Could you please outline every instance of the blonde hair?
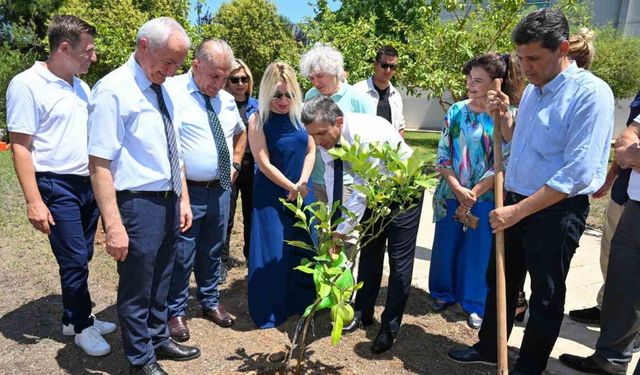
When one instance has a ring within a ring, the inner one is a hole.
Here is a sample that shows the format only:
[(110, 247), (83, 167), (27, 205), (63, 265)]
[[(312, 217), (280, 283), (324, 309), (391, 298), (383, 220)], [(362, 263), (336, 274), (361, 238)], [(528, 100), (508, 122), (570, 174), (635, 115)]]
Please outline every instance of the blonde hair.
[[(231, 67), (230, 74), (234, 74), (236, 72), (242, 69), (246, 74), (248, 78), (247, 87), (247, 92), (248, 97), (251, 97), (253, 92), (253, 77), (251, 71), (245, 62), (238, 58), (235, 58), (233, 63)], [(227, 80), (226, 86), (226, 91), (229, 92), (230, 80)]]
[(590, 69), (593, 60), (595, 55), (595, 49), (593, 45), (594, 33), (587, 28), (581, 28), (574, 34), (569, 36), (570, 48), (568, 54), (569, 58), (573, 59), (580, 68)]
[(259, 114), (260, 121), (257, 128), (261, 128), (267, 121), (270, 115), (271, 102), (276, 91), (276, 87), (279, 83), (283, 82), (287, 85), (291, 96), (289, 114), (291, 121), (296, 127), (302, 127), (300, 122), (302, 105), (302, 96), (295, 72), (291, 66), (284, 62), (274, 62), (268, 65), (262, 77), (260, 85), (260, 92), (258, 97), (259, 107), (261, 110)]

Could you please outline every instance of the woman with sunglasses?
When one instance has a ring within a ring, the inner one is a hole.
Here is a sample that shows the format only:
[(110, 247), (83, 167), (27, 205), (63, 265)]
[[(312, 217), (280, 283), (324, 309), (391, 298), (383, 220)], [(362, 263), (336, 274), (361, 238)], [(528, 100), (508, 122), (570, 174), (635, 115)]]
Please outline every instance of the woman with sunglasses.
[[(229, 258), (229, 248), (230, 238), (233, 227), (236, 206), (238, 195), (242, 194), (243, 230), (243, 237), (244, 241), (243, 250), (244, 257), (248, 260), (250, 244), (251, 213), (252, 209), (252, 194), (254, 171), (254, 159), (247, 141), (245, 152), (242, 160), (240, 164), (233, 166), (238, 170), (239, 174), (233, 186), (230, 201), (230, 211), (227, 235), (227, 240), (223, 250), (222, 260), (226, 270), (226, 265)], [(248, 120), (254, 112), (258, 111), (258, 100), (252, 96), (253, 84), (253, 79), (251, 71), (247, 65), (240, 59), (235, 60), (225, 87), (225, 90), (233, 95), (242, 119), (248, 129)]]
[(294, 227), (295, 216), (280, 203), (281, 198), (294, 202), (302, 195), (305, 204), (311, 203), (314, 199), (307, 186), (315, 158), (315, 144), (300, 121), (302, 104), (301, 93), (294, 70), (286, 63), (276, 62), (267, 67), (260, 84), (259, 105), (260, 110), (252, 115), (249, 122), (249, 139), (252, 153), (258, 167), (254, 180), (253, 206), (249, 257), (248, 302), (250, 315), (259, 328), (271, 328), (284, 323), (289, 316), (300, 314), (312, 303), (315, 292), (310, 276), (294, 269), (302, 258), (312, 258), (313, 254), (287, 244), (285, 240), (311, 241), (306, 231)]
[[(316, 43), (309, 51), (302, 55), (300, 65), (300, 73), (311, 81), (313, 86), (305, 95), (305, 101), (320, 95), (328, 96), (337, 104), (344, 113), (356, 112), (377, 115), (369, 97), (346, 82), (342, 56), (340, 52), (328, 45)], [(315, 196), (317, 200), (327, 202), (327, 197), (324, 179), (324, 165), (318, 152), (311, 178)], [(344, 173), (343, 180), (344, 191), (342, 201), (346, 201), (350, 195), (353, 180), (350, 175)]]
[[(503, 142), (511, 141), (516, 111), (514, 105), (518, 105), (524, 86), (524, 80), (517, 63), (508, 55), (487, 54), (472, 59), (465, 64), (462, 71), (467, 77), (468, 99), (453, 104), (447, 112), (438, 147), (436, 165), (441, 175), (433, 197), (435, 231), (429, 275), (429, 290), (434, 301), (432, 310), (441, 311), (453, 303), (459, 303), (468, 316), (467, 323), (471, 327), (479, 330), (484, 315), (485, 301), (488, 288), (485, 280), (492, 244), (492, 232), (489, 222), (489, 212), (494, 209), (493, 180), (493, 138), (494, 124), (491, 113), (498, 108), (489, 98), (494, 79), (500, 78), (502, 95), (491, 93), (511, 104), (507, 107), (500, 106), (501, 115), (500, 120)], [(509, 153), (505, 146), (505, 154)]]

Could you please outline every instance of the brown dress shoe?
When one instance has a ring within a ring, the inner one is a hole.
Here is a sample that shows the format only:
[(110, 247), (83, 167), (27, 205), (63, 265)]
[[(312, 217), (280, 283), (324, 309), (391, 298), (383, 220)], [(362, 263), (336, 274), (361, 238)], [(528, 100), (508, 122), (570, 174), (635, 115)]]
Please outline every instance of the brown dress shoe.
[(219, 305), (214, 308), (203, 308), (203, 316), (207, 319), (212, 321), (221, 327), (228, 327), (233, 326), (234, 320), (230, 314), (226, 311), (222, 305)]
[(190, 340), (190, 335), (189, 330), (185, 316), (178, 316), (170, 318), (169, 322), (170, 336), (175, 340), (179, 342), (184, 342)]

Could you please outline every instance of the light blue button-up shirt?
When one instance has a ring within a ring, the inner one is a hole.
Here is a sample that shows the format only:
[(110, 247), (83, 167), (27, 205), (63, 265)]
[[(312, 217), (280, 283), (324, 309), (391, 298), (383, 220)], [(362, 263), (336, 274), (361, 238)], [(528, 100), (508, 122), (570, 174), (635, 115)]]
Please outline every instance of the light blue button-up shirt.
[(606, 173), (614, 120), (614, 100), (612, 92), (608, 85), (596, 76), (572, 63), (569, 67), (541, 88), (530, 83), (525, 89), (519, 110), (512, 142), (509, 163), (506, 170), (505, 185), (506, 190), (528, 196), (547, 185), (555, 190), (572, 196), (592, 194), (603, 185)]
[[(187, 179), (197, 181), (208, 181), (218, 179), (218, 152), (209, 122), (204, 98), (196, 84), (191, 72), (168, 79), (165, 85), (176, 105), (180, 107), (182, 122), (180, 132), (180, 137)], [(234, 136), (243, 132), (245, 127), (238, 110), (233, 96), (225, 91), (220, 90), (216, 96), (209, 99), (222, 127), (231, 163), (233, 154), (233, 140)]]
[[(146, 76), (132, 55), (125, 64), (103, 77), (94, 87), (89, 105), (89, 155), (111, 160), (110, 169), (113, 176), (115, 190), (167, 191), (172, 189), (171, 180), (171, 171), (164, 123), (160, 112), (156, 93), (151, 88), (152, 83)], [(167, 91), (163, 86), (163, 96), (178, 138), (179, 113)], [(180, 153), (180, 145), (178, 141), (178, 149)]]

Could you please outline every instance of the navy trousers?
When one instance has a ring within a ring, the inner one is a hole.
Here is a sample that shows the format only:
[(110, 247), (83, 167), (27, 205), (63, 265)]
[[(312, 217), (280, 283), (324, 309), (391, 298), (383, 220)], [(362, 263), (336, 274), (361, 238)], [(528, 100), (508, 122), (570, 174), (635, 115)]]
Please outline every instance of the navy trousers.
[(247, 261), (249, 256), (251, 225), (251, 215), (253, 207), (253, 180), (255, 173), (255, 165), (253, 157), (250, 153), (244, 155), (241, 165), (241, 170), (234, 184), (231, 192), (230, 205), (230, 211), (228, 223), (227, 235), (224, 247), (222, 253), (222, 262), (225, 263), (229, 260), (229, 250), (231, 233), (233, 228), (238, 195), (239, 197), (240, 193), (242, 197), (243, 227), (243, 238), (244, 242), (243, 249), (243, 255)]
[[(525, 331), (515, 368), (524, 374), (533, 375), (541, 374), (546, 367), (549, 356), (558, 336), (563, 318), (566, 289), (565, 281), (570, 267), (571, 260), (579, 244), (579, 240), (584, 230), (589, 208), (588, 197), (583, 195), (566, 199), (529, 216), (505, 231), (505, 265), (507, 330), (509, 335), (513, 327), (515, 312), (522, 279), (527, 269), (530, 275), (532, 292), (529, 303), (530, 316)], [(485, 305), (485, 313), (483, 323), (479, 333), (479, 342), (474, 346), (484, 357), (496, 360), (497, 354), (497, 336), (495, 262), (495, 247), (494, 247), (487, 272), (487, 282), (489, 289)], [(505, 205), (514, 204), (527, 197), (512, 193), (506, 193)]]
[(221, 252), (226, 239), (230, 194), (219, 185), (209, 188), (199, 186), (189, 185), (189, 193), (193, 219), (191, 227), (179, 237), (168, 299), (169, 317), (184, 316), (186, 312), (189, 292), (189, 279), (193, 269), (197, 285), (196, 295), (204, 309), (211, 309), (218, 306), (220, 294), (218, 288), (220, 278)]
[(63, 324), (73, 324), (76, 333), (80, 333), (84, 329), (93, 325), (92, 305), (87, 283), (88, 275), (88, 263), (91, 259), (93, 254), (93, 245), (99, 213), (88, 176), (62, 175), (46, 172), (38, 172), (36, 176), (37, 184), (43, 200), (49, 209), (56, 224), (51, 227), (51, 233), (49, 239), (52, 250), (59, 266), (63, 304), (64, 310), (62, 320)]
[[(356, 314), (366, 320), (373, 318), (375, 304), (379, 291), (382, 277), (385, 249), (386, 243), (389, 255), (390, 271), (386, 303), (381, 318), (381, 329), (390, 333), (395, 337), (399, 330), (410, 291), (414, 260), (415, 250), (423, 199), (421, 197), (416, 206), (395, 217), (391, 223), (380, 236), (373, 240), (361, 250), (358, 272), (358, 282), (363, 281), (365, 285), (356, 293), (355, 306)], [(368, 209), (361, 220), (366, 220), (370, 213)], [(363, 241), (367, 241), (365, 232)]]
[(124, 262), (118, 262), (119, 280), (117, 302), (118, 312), (123, 340), (124, 354), (131, 365), (140, 366), (156, 360), (155, 350), (168, 344), (169, 332), (167, 325), (167, 297), (176, 251), (176, 246), (179, 230), (179, 203), (177, 197), (172, 194), (168, 197), (153, 197), (117, 192), (117, 201), (122, 221), (129, 237), (128, 255)]

